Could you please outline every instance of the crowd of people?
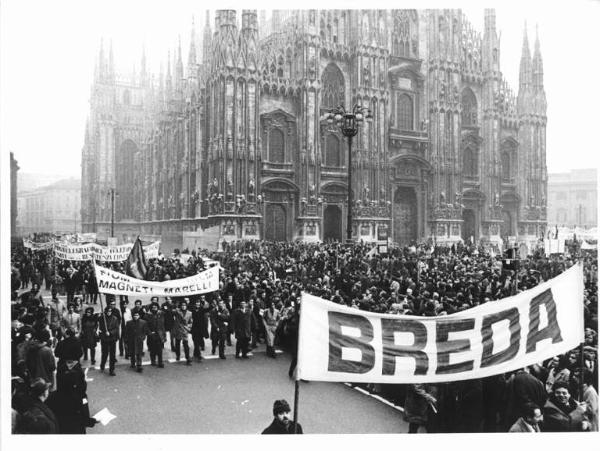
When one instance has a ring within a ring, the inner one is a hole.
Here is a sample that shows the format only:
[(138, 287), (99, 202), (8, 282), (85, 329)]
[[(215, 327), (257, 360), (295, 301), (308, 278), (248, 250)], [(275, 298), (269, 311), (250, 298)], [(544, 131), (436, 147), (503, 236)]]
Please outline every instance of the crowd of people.
[[(78, 371), (81, 357), (95, 363), (97, 342), (101, 349), (100, 369), (114, 376), (117, 349), (139, 373), (143, 354), (147, 348), (152, 365), (163, 368), (163, 347), (168, 346), (180, 361), (182, 348), (186, 364), (191, 365), (193, 359), (200, 360), (209, 340), (211, 352), (223, 359), (235, 336), (235, 357), (244, 358), (263, 341), (268, 355), (276, 358), (275, 347), (283, 347), (292, 354), (289, 376), (294, 374), (301, 295), (303, 291), (352, 308), (382, 313), (427, 316), (447, 315), (516, 294), (560, 274), (581, 259), (584, 265), (585, 344), (579, 349), (515, 372), (482, 379), (439, 384), (387, 385), (364, 385), (365, 389), (378, 393), (403, 406), (410, 432), (476, 432), (598, 430), (597, 408), (597, 255), (544, 257), (538, 250), (529, 258), (508, 264), (499, 256), (493, 256), (482, 246), (435, 247), (430, 245), (390, 248), (386, 255), (374, 255), (367, 244), (245, 242), (228, 243), (221, 252), (203, 254), (221, 264), (220, 290), (202, 295), (178, 298), (151, 299), (146, 305), (136, 298), (132, 307), (127, 296), (99, 296), (91, 263), (53, 260), (51, 252), (14, 248), (12, 254), (13, 372), (16, 389), (13, 401), (17, 431), (29, 432), (28, 409), (42, 410), (34, 395), (42, 389), (41, 381), (52, 385), (55, 370), (57, 382), (66, 369)], [(205, 259), (193, 252), (184, 259), (177, 254), (150, 260), (147, 280), (163, 281), (187, 277), (205, 269)], [(50, 299), (42, 299), (39, 288), (44, 282), (51, 293)], [(124, 273), (124, 264), (112, 263), (110, 268)], [(89, 413), (82, 413), (83, 424), (90, 425)], [(77, 389), (77, 397), (85, 398), (85, 387)], [(34, 393), (24, 397), (24, 388), (28, 388)], [(98, 301), (107, 307), (97, 311)], [(44, 405), (53, 406), (49, 398)], [(51, 364), (57, 358), (56, 370)], [(66, 303), (59, 298), (66, 294)]]

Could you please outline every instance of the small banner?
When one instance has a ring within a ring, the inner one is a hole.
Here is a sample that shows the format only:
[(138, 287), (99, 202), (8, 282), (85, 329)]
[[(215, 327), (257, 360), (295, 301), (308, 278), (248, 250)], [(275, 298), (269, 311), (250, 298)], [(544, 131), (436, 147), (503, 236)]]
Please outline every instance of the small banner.
[[(117, 262), (126, 261), (133, 247), (133, 243), (128, 243), (116, 246), (102, 246), (95, 243), (83, 244), (56, 243), (54, 247), (55, 254), (57, 258), (65, 260), (84, 261), (92, 260), (92, 259), (104, 262)], [(156, 241), (147, 246), (143, 246), (144, 254), (147, 259), (157, 258), (160, 246), (160, 241)]]
[(565, 241), (562, 239), (544, 239), (544, 249), (545, 255), (550, 256), (548, 255), (555, 254), (563, 254), (565, 251)]
[(171, 280), (162, 282), (146, 281), (134, 278), (94, 264), (99, 292), (117, 295), (131, 295), (176, 296), (188, 296), (202, 294), (215, 291), (219, 289), (219, 267), (214, 267), (193, 276), (182, 279)]
[(568, 351), (578, 346), (584, 339), (583, 304), (583, 267), (578, 264), (557, 277), (534, 288), (516, 295), (447, 316), (425, 317), (371, 313), (350, 308), (307, 294), (302, 295), (298, 353), (297, 379), (322, 381), (402, 384), (446, 382), (486, 377), (518, 369)]
[(23, 246), (34, 251), (52, 249), (54, 243), (52, 241), (46, 242), (36, 242), (29, 240), (31, 239), (23, 238)]

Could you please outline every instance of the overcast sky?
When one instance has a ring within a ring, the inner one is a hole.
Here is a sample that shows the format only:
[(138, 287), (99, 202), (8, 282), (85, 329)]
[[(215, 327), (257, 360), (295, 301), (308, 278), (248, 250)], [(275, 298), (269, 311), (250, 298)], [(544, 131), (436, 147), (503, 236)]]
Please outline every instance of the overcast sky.
[[(0, 65), (1, 125), (0, 144), (3, 152), (13, 151), (23, 172), (80, 175), (80, 160), (95, 60), (103, 36), (106, 50), (112, 38), (117, 71), (130, 74), (134, 66), (139, 71), (142, 46), (145, 42), (149, 68), (158, 72), (159, 63), (166, 61), (167, 51), (175, 49), (181, 34), (184, 65), (187, 59), (192, 17), (195, 16), (196, 30), (200, 34), (205, 18), (204, 3), (197, 0), (163, 1), (120, 0), (80, 1), (53, 0), (49, 1), (1, 0), (1, 38)], [(501, 34), (501, 69), (516, 93), (518, 86), (518, 69), (522, 45), (523, 27), (526, 20), (532, 54), (537, 23), (539, 28), (548, 106), (547, 159), (549, 173), (596, 165), (597, 144), (593, 138), (598, 126), (595, 108), (598, 103), (598, 84), (599, 66), (597, 46), (600, 41), (600, 4), (587, 0), (547, 3), (529, 1), (485, 3), (486, 6), (496, 6), (497, 27)], [(369, 8), (419, 7), (462, 7), (477, 30), (483, 31), (483, 6), (479, 3), (418, 1), (388, 2), (368, 1)], [(281, 2), (219, 2), (220, 7), (269, 9), (281, 7)], [(302, 1), (302, 7), (355, 8), (365, 6), (366, 2), (318, 2)], [(557, 9), (555, 3), (569, 7)]]

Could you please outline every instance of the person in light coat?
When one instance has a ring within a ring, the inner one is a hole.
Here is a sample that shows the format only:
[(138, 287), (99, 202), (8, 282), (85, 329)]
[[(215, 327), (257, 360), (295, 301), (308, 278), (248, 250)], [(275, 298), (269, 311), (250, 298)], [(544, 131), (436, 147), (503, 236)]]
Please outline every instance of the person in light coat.
[(270, 303), (269, 307), (262, 312), (262, 319), (265, 329), (266, 335), (267, 355), (273, 358), (276, 357), (274, 345), (275, 340), (275, 336), (277, 328), (281, 320), (281, 312), (277, 309), (275, 307), (274, 303)]
[(73, 303), (67, 305), (67, 312), (63, 315), (61, 327), (63, 336), (64, 336), (66, 330), (70, 328), (74, 330), (76, 336), (81, 333), (81, 318), (80, 314), (75, 312), (75, 307)]
[(191, 365), (190, 350), (189, 348), (188, 337), (191, 331), (193, 320), (192, 313), (187, 308), (187, 303), (185, 300), (180, 303), (180, 308), (175, 310), (174, 315), (174, 319), (172, 332), (175, 339), (175, 346), (176, 360), (179, 361), (180, 359), (181, 346), (182, 342), (187, 365)]

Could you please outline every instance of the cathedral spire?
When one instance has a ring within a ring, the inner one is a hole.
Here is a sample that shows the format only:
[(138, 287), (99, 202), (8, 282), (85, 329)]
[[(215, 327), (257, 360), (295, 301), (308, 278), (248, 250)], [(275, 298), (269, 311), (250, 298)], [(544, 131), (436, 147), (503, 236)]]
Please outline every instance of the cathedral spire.
[(99, 53), (98, 67), (98, 71), (99, 79), (101, 80), (105, 78), (106, 72), (105, 74), (106, 68), (105, 58), (104, 51), (103, 42), (103, 38), (101, 38), (100, 48)]
[(108, 75), (111, 80), (114, 80), (115, 75), (114, 62), (113, 50), (112, 39), (110, 41), (109, 59), (108, 74)]
[(183, 67), (181, 47), (181, 37), (179, 36), (178, 40), (177, 59), (175, 67), (175, 84), (178, 91), (182, 89), (183, 73)]
[(188, 76), (190, 76), (195, 67), (197, 63), (196, 54), (196, 43), (194, 17), (192, 17), (192, 23), (190, 41), (190, 45), (188, 55)]
[(519, 90), (523, 89), (527, 87), (531, 84), (531, 58), (529, 45), (527, 31), (527, 25), (525, 21), (523, 36), (522, 54), (521, 56), (519, 74)]
[(240, 46), (241, 54), (240, 56), (246, 68), (251, 71), (255, 71), (258, 64), (257, 52), (258, 34), (258, 19), (256, 10), (243, 10), (242, 15), (242, 26), (240, 34)]
[(168, 50), (167, 63), (167, 71), (165, 83), (165, 97), (166, 99), (170, 99), (172, 91), (173, 85), (172, 87), (171, 66), (171, 52), (172, 51)]
[(532, 82), (535, 88), (543, 88), (543, 65), (541, 53), (538, 29), (536, 24), (536, 37), (534, 49), (533, 62), (532, 73), (533, 77)]
[(483, 43), (482, 62), (484, 71), (499, 72), (499, 40), (496, 29), (496, 18), (495, 9), (489, 8), (484, 9), (484, 30)]
[(142, 86), (144, 86), (146, 82), (147, 78), (146, 69), (146, 59), (145, 44), (144, 42), (142, 49), (141, 65), (140, 72), (140, 82)]

